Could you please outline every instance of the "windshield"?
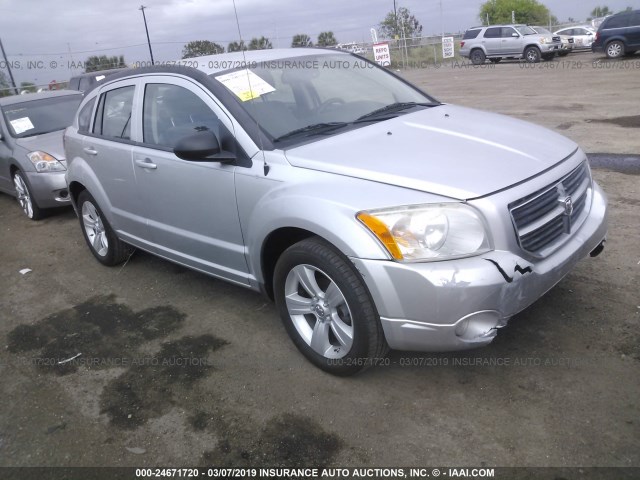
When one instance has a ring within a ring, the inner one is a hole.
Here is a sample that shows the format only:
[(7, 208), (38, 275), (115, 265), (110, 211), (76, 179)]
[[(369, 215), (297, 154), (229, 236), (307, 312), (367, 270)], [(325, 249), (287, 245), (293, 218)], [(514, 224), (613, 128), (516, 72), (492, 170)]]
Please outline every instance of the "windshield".
[(406, 113), (415, 109), (438, 105), (438, 102), (375, 65), (360, 58), (341, 54), (322, 54), (252, 63), (250, 68), (212, 74), (213, 78), (225, 86), (260, 127), (274, 142), (303, 140), (310, 136), (325, 135), (340, 133), (346, 128), (356, 128), (378, 121), (382, 121)]
[(82, 95), (69, 95), (60, 97), (43, 98), (5, 106), (2, 110), (7, 125), (12, 136), (18, 138), (28, 137), (65, 129), (72, 124), (75, 113), (82, 99)]
[(552, 35), (550, 34), (552, 33), (548, 30), (542, 27), (533, 27), (537, 33), (542, 34)]
[(536, 34), (536, 31), (532, 28), (528, 26), (517, 26), (516, 29), (523, 35), (529, 35)]

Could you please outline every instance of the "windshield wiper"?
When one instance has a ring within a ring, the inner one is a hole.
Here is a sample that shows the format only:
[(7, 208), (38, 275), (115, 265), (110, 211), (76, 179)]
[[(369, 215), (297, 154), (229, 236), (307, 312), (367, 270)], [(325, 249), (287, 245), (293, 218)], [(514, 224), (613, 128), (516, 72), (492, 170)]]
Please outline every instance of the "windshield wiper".
[(278, 142), (283, 140), (297, 135), (306, 133), (311, 135), (312, 134), (319, 134), (330, 131), (349, 125), (349, 122), (325, 122), (323, 123), (312, 124), (301, 128), (293, 130), (282, 135), (274, 139), (274, 142)]
[(386, 114), (394, 112), (398, 112), (404, 110), (417, 106), (433, 107), (439, 104), (428, 103), (408, 102), (398, 102), (396, 103), (390, 104), (363, 115), (356, 119), (354, 123), (369, 121), (373, 117), (375, 117), (381, 114)]

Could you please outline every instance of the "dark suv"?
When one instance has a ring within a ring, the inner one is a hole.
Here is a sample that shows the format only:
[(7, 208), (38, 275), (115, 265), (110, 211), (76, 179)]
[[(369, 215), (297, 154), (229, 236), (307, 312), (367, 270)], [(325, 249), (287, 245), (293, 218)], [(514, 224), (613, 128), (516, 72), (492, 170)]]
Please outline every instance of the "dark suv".
[(597, 52), (604, 52), (608, 58), (618, 58), (626, 54), (632, 54), (640, 49), (640, 10), (620, 12), (619, 13), (606, 18), (600, 26), (596, 34), (596, 37), (592, 45), (592, 51)]
[(123, 68), (117, 69), (103, 70), (80, 74), (74, 76), (69, 80), (67, 88), (71, 90), (76, 90), (85, 93), (107, 77), (114, 74), (122, 72)]

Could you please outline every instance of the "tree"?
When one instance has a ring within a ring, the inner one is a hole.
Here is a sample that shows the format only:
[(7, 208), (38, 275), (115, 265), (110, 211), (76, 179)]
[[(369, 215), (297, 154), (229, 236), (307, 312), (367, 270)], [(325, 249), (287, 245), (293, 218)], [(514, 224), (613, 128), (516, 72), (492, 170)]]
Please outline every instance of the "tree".
[(306, 34), (295, 34), (292, 41), (291, 47), (295, 48), (298, 47), (311, 47), (314, 45), (313, 44), (310, 37)]
[(397, 9), (397, 15), (392, 11), (387, 14), (385, 18), (380, 24), (380, 30), (383, 37), (392, 39), (405, 37), (406, 38), (420, 37), (422, 33), (422, 26), (415, 16), (405, 7), (401, 7)]
[(190, 58), (209, 55), (213, 55), (217, 54), (224, 53), (225, 49), (220, 45), (216, 43), (206, 40), (199, 40), (195, 41), (191, 41), (185, 45), (182, 51), (182, 59)]
[(601, 6), (603, 7), (598, 6), (593, 9), (590, 15), (592, 19), (593, 18), (603, 17), (605, 16), (613, 13), (609, 8), (608, 6)]
[(272, 49), (273, 47), (269, 39), (263, 36), (259, 38), (255, 37), (251, 39), (250, 44), (249, 42), (248, 50), (253, 50)]
[(95, 71), (111, 69), (122, 68), (126, 68), (126, 64), (123, 55), (107, 57), (105, 54), (100, 56), (90, 56), (85, 62), (85, 72), (89, 73)]
[(239, 41), (241, 42), (235, 42), (237, 41), (230, 42), (227, 48), (227, 52), (231, 53), (232, 52), (246, 51), (248, 49), (245, 45), (243, 40)]
[(321, 32), (318, 36), (317, 45), (321, 47), (329, 47), (337, 45), (337, 41), (332, 31), (327, 31), (325, 32)]
[(22, 91), (26, 91), (32, 93), (33, 93), (37, 92), (37, 88), (35, 84), (30, 82), (21, 82), (19, 90), (22, 92)]
[(0, 71), (0, 98), (5, 96), (9, 96), (13, 95), (14, 91), (9, 85), (9, 84), (4, 73)]
[(487, 0), (481, 7), (479, 15), (481, 20), (484, 21), (488, 14), (490, 24), (512, 23), (512, 12), (515, 12), (515, 22), (533, 25), (545, 25), (549, 23), (557, 23), (557, 18), (551, 15), (549, 9), (544, 5), (535, 0)]

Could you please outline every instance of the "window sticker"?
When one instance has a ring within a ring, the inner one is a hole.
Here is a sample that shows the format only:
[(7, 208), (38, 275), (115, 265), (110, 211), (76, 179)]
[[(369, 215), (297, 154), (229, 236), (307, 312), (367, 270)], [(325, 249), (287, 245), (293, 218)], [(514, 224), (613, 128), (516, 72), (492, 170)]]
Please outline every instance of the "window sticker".
[(16, 135), (20, 135), (21, 133), (25, 132), (34, 128), (34, 126), (31, 121), (29, 117), (23, 117), (13, 120), (11, 120), (10, 123)]
[(238, 97), (243, 102), (257, 98), (266, 93), (274, 92), (276, 89), (269, 84), (260, 77), (248, 69), (246, 69), (214, 77)]
[(104, 75), (99, 75), (95, 77), (96, 81), (99, 82), (105, 78), (107, 77)]

